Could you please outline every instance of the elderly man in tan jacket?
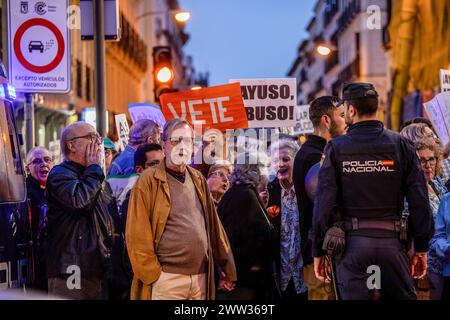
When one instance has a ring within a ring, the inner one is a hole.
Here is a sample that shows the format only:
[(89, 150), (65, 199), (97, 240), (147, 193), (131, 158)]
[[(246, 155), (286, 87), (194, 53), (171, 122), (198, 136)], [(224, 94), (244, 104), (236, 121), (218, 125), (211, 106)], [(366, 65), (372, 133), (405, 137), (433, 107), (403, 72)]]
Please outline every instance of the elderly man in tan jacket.
[(134, 275), (130, 299), (175, 300), (198, 300), (215, 298), (215, 266), (219, 268), (218, 273), (221, 279), (217, 289), (229, 291), (233, 290), (236, 274), (233, 256), (228, 239), (218, 217), (205, 180), (201, 173), (187, 166), (193, 151), (193, 129), (186, 121), (175, 119), (166, 124), (162, 137), (166, 157), (164, 162), (143, 172), (132, 191), (128, 212), (126, 228), (126, 243)]

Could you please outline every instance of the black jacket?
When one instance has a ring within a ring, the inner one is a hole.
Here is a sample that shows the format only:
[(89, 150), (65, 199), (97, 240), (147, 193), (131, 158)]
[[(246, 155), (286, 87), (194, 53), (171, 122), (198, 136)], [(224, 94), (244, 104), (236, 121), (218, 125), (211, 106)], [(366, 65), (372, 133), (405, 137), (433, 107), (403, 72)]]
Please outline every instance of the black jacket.
[(269, 197), (268, 208), (273, 207), (271, 206), (276, 206), (280, 208), (280, 213), (275, 217), (269, 219), (274, 227), (275, 240), (274, 238), (275, 247), (274, 250), (276, 258), (277, 275), (280, 276), (280, 264), (281, 260), (280, 251), (281, 221), (281, 195), (282, 189), (280, 184), (278, 178), (275, 178), (275, 180), (268, 184)]
[[(261, 202), (255, 189), (248, 185), (235, 185), (228, 190), (221, 200), (218, 206), (217, 211), (230, 242), (235, 261), (237, 273), (237, 287), (246, 287), (255, 290), (256, 299), (263, 298), (271, 288), (271, 279), (273, 279), (273, 264), (275, 260), (275, 253), (274, 242), (275, 238), (273, 227), (264, 216), (266, 212)], [(260, 268), (261, 272), (253, 272), (249, 270), (256, 266)]]
[(47, 291), (46, 263), (48, 252), (48, 239), (47, 216), (47, 204), (45, 198), (45, 189), (41, 188), (39, 181), (38, 181), (30, 175), (26, 180), (28, 203), (31, 210), (31, 234), (33, 242), (33, 259), (34, 273), (33, 286), (37, 289)]
[[(326, 231), (330, 228), (338, 209), (344, 218), (372, 219), (377, 220), (397, 220), (401, 218), (403, 209), (404, 197), (408, 200), (410, 214), (409, 219), (409, 229), (414, 241), (414, 247), (417, 252), (426, 252), (434, 232), (434, 225), (429, 203), (426, 181), (413, 145), (398, 134), (384, 128), (382, 123), (378, 121), (364, 121), (351, 126), (345, 136), (338, 137), (329, 143), (325, 150), (325, 160), (319, 173), (318, 192), (315, 199), (313, 227), (314, 235), (313, 252), (316, 257), (323, 256), (322, 244)], [(371, 237), (387, 237), (382, 230), (367, 230)]]
[(34, 178), (31, 175), (26, 178), (27, 195), (31, 211), (31, 215), (32, 235), (33, 243), (37, 245), (40, 239), (41, 241), (44, 236), (45, 238), (47, 232), (45, 223), (46, 217), (46, 210), (45, 189), (42, 189), (39, 182)]
[(49, 278), (68, 273), (68, 267), (74, 265), (80, 267), (82, 278), (102, 278), (102, 276), (111, 276), (111, 252), (114, 230), (114, 224), (111, 213), (117, 213), (117, 207), (110, 188), (104, 183), (105, 177), (100, 166), (92, 165), (87, 168), (70, 161), (64, 161), (63, 163), (54, 167), (49, 174), (46, 189), (46, 197), (48, 205), (49, 256), (47, 262), (47, 274)]
[(311, 264), (313, 262), (311, 249), (312, 241), (309, 236), (312, 226), (312, 221), (314, 204), (310, 199), (307, 194), (305, 186), (305, 179), (308, 172), (311, 168), (321, 160), (325, 147), (327, 143), (325, 139), (315, 135), (310, 135), (297, 154), (294, 161), (293, 176), (293, 181), (296, 194), (300, 217), (301, 241), (301, 250), (305, 265)]

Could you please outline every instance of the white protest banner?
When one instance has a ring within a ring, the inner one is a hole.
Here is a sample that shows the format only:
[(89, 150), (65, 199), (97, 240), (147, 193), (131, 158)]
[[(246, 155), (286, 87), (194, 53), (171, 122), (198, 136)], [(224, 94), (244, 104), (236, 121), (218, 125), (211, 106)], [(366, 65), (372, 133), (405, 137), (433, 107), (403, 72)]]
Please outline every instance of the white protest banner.
[(428, 102), (424, 104), (424, 108), (434, 127), (443, 145), (446, 146), (450, 141), (450, 91), (438, 94), (435, 98)]
[(309, 112), (310, 106), (308, 105), (303, 105), (301, 106), (297, 106), (296, 111), (296, 120), (297, 124), (294, 128), (295, 135), (296, 134), (302, 135), (309, 134), (310, 134), (314, 132), (314, 128), (309, 116)]
[(441, 92), (445, 92), (450, 91), (450, 70), (441, 69), (440, 72), (440, 78), (441, 88)]
[(138, 103), (136, 104), (129, 104), (128, 108), (130, 115), (133, 124), (137, 122), (138, 120), (143, 119), (147, 119), (152, 120), (156, 122), (164, 128), (166, 121), (160, 107), (159, 106), (147, 103)]
[(49, 153), (51, 154), (53, 161), (53, 162), (55, 165), (60, 164), (62, 160), (61, 153), (60, 140), (57, 140), (49, 142)]
[(125, 199), (128, 192), (132, 189), (140, 175), (136, 174), (131, 174), (133, 175), (123, 176), (108, 176), (107, 180), (111, 187), (113, 194), (116, 199), (118, 206), (122, 205), (122, 204)]
[(297, 103), (296, 78), (281, 78), (279, 79), (236, 79), (230, 80), (230, 83), (240, 82), (242, 94), (249, 123), (249, 128), (263, 128), (286, 127), (294, 127), (296, 124), (295, 110)]
[(120, 150), (124, 150), (127, 144), (128, 144), (129, 136), (129, 127), (126, 116), (125, 114), (117, 114), (119, 115), (115, 115), (115, 118), (116, 126), (119, 138)]

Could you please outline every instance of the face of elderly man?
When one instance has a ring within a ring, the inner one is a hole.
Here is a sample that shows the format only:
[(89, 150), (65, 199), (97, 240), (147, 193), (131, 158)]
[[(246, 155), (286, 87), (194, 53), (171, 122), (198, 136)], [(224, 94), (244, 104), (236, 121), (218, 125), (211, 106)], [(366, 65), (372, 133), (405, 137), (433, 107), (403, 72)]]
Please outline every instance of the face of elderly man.
[(29, 171), (31, 176), (39, 182), (41, 186), (45, 186), (47, 181), (48, 175), (53, 166), (53, 162), (52, 157), (47, 149), (43, 148), (35, 148), (27, 159), (27, 167)]
[(100, 151), (101, 141), (102, 141), (100, 136), (92, 125), (85, 123), (80, 122), (74, 124), (70, 127), (65, 140), (67, 144), (68, 153), (67, 158), (72, 161), (76, 162), (84, 166), (87, 166), (91, 164), (93, 154), (98, 155)]
[(166, 157), (170, 164), (177, 166), (182, 166), (186, 165), (190, 162), (193, 152), (193, 142), (194, 138), (192, 130), (187, 124), (181, 124), (174, 127), (174, 129), (170, 132), (167, 140), (164, 144), (164, 149)]

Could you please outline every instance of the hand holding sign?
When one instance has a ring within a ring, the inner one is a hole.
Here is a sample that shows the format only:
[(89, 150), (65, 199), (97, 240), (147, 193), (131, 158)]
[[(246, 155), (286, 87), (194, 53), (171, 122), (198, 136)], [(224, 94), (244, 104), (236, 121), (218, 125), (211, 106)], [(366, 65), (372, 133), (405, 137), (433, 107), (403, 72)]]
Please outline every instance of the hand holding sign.
[(168, 121), (175, 118), (186, 119), (192, 126), (202, 126), (204, 129), (209, 128), (214, 128), (223, 132), (230, 129), (248, 128), (248, 122), (246, 114), (239, 84), (228, 84), (219, 86), (181, 92), (164, 94), (160, 98), (163, 115)]

